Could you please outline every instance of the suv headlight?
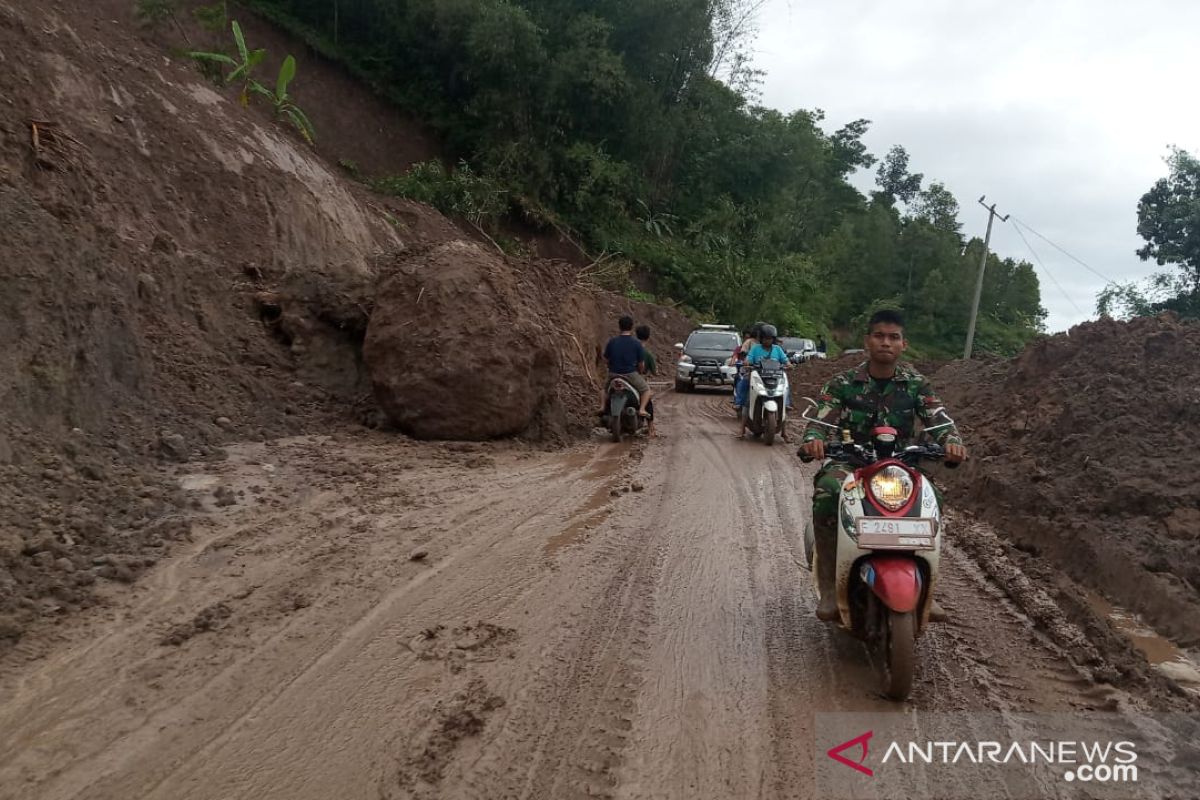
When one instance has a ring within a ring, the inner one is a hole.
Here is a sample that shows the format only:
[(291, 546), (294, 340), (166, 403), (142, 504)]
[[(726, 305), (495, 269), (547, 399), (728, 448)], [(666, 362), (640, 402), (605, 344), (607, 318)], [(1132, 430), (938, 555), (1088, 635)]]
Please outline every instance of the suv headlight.
[(869, 486), (873, 498), (890, 511), (898, 511), (909, 501), (914, 489), (914, 483), (907, 471), (900, 467), (895, 465), (886, 467), (878, 472), (870, 479)]
[(680, 356), (679, 361), (681, 363), (692, 363), (692, 358), (688, 355), (685, 354)]

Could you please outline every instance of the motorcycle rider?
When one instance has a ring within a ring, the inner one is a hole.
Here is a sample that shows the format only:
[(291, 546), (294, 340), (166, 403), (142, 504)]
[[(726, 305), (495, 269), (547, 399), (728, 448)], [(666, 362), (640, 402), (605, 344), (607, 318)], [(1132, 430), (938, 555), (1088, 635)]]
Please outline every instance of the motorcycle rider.
[[(773, 359), (783, 364), (787, 364), (787, 356), (785, 351), (777, 342), (777, 329), (771, 324), (762, 324), (757, 333), (757, 341), (750, 349), (746, 357), (746, 365), (755, 366), (768, 359)], [(746, 414), (741, 414), (741, 429), (737, 435), (740, 439), (745, 436), (748, 425), (748, 418)], [(785, 442), (789, 441), (785, 430), (781, 430), (781, 439)], [(790, 408), (790, 397), (786, 397), (784, 404)], [(743, 392), (743, 406), (748, 401)]]
[[(870, 440), (871, 429), (880, 424), (897, 428), (900, 447), (911, 443), (917, 416), (926, 428), (949, 421), (942, 403), (927, 380), (910, 365), (898, 360), (907, 347), (902, 314), (893, 310), (879, 310), (870, 317), (863, 345), (869, 361), (834, 377), (823, 387), (815, 417), (823, 422), (849, 429), (855, 442), (864, 444)], [(812, 509), (820, 602), (816, 612), (819, 619), (828, 621), (837, 620), (836, 574), (837, 503), (842, 483), (854, 470), (848, 463), (831, 461), (820, 468), (814, 479)], [(945, 448), (945, 462), (960, 463), (967, 459), (967, 451), (955, 426), (949, 425), (930, 434)], [(824, 460), (828, 428), (810, 422), (803, 435), (801, 453), (819, 461)], [(945, 614), (935, 601), (931, 610), (930, 619), (944, 619)]]
[[(656, 359), (648, 345), (651, 334), (651, 328), (647, 325), (640, 325), (635, 330), (636, 337), (643, 347), (644, 353), (644, 362), (641, 366), (643, 374), (647, 376), (657, 376), (658, 373)], [(653, 400), (647, 402), (646, 409), (649, 415), (647, 421), (647, 434), (651, 439), (657, 436), (655, 425), (655, 414)]]
[(651, 393), (648, 382), (638, 370), (645, 361), (645, 351), (641, 344), (634, 336), (634, 319), (626, 314), (618, 320), (619, 335), (611, 338), (603, 351), (603, 356), (608, 366), (608, 378), (602, 387), (600, 417), (607, 413), (608, 387), (614, 377), (620, 377), (636, 390), (640, 397), (639, 417), (648, 418), (647, 405), (650, 401)]
[[(743, 341), (729, 361), (727, 365), (742, 367), (751, 349), (758, 344), (759, 331), (765, 323), (757, 322), (743, 333)], [(735, 382), (733, 401), (734, 408), (740, 413), (741, 408), (745, 405), (748, 386), (748, 377), (743, 369), (739, 369)]]

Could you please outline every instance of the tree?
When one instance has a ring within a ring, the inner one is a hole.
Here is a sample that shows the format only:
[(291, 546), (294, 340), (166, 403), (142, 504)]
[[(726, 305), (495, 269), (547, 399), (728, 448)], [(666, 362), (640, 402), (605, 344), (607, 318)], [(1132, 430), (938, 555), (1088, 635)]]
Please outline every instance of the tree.
[(1166, 161), (1170, 169), (1170, 175), (1157, 181), (1139, 202), (1137, 231), (1148, 243), (1136, 252), (1142, 260), (1154, 259), (1158, 265), (1175, 264), (1183, 273), (1186, 284), (1192, 294), (1200, 294), (1200, 159), (1175, 146)]
[(908, 205), (920, 192), (923, 175), (919, 173), (913, 174), (909, 173), (909, 156), (904, 146), (896, 145), (891, 148), (878, 167), (876, 183), (884, 194), (895, 200), (899, 200)]
[(928, 222), (936, 228), (957, 235), (961, 232), (961, 224), (958, 220), (959, 206), (955, 197), (942, 183), (935, 181), (918, 194), (912, 209), (914, 217)]

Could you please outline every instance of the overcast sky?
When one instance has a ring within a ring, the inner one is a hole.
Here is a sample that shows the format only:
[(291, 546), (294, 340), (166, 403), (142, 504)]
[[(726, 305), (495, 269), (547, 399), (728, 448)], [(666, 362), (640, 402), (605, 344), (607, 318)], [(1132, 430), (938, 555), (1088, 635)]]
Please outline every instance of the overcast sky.
[[(1006, 0), (920, 0), (912, 4), (881, 0), (769, 0), (760, 15), (756, 65), (765, 71), (761, 102), (777, 109), (822, 108), (830, 131), (856, 118), (873, 120), (865, 143), (880, 157), (895, 143), (907, 147), (911, 170), (946, 184), (959, 200), (965, 234), (983, 236), (988, 213), (975, 202), (982, 195), (1109, 278), (1123, 281), (1141, 278), (1160, 268), (1137, 258), (1136, 205), (1141, 196), (1167, 169), (1163, 161), (1170, 143), (1200, 153), (1200, 1), (1192, 0)], [(1033, 235), (1026, 236), (1061, 290), (1038, 267), (1050, 331), (1062, 330), (1094, 314), (1095, 296), (1106, 282)], [(1012, 225), (996, 223), (991, 246), (999, 255), (1036, 262)], [(860, 190), (873, 188), (874, 171), (855, 177)]]

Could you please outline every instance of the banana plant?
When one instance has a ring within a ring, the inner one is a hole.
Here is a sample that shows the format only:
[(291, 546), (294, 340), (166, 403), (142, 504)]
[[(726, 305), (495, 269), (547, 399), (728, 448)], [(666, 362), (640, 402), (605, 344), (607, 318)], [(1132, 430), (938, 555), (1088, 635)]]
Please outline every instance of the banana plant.
[(253, 71), (266, 56), (266, 50), (262, 48), (252, 50), (248, 49), (240, 26), (235, 19), (231, 24), (240, 62), (223, 53), (200, 51), (192, 51), (188, 55), (195, 60), (208, 62), (233, 68), (224, 78), (225, 85), (231, 85), (240, 80), (243, 84), (238, 98), (243, 106), (248, 106), (252, 84), (256, 84), (252, 76)]
[(275, 117), (286, 117), (310, 145), (314, 142), (315, 134), (312, 124), (301, 109), (295, 105), (287, 90), (296, 73), (296, 60), (289, 54), (282, 63), (277, 78), (276, 88), (273, 92), (253, 79), (249, 83), (250, 90), (264, 96), (271, 103)]

